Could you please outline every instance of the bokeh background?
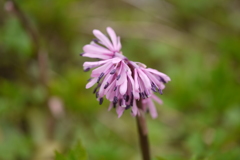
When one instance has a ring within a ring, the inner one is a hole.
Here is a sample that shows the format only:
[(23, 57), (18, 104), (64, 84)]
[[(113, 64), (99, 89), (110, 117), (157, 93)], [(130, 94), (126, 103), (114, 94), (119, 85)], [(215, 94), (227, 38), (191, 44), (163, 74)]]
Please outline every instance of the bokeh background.
[(167, 84), (163, 95), (159, 96), (165, 103), (157, 106), (159, 117), (153, 120), (148, 114), (147, 117), (152, 156), (154, 160), (240, 160), (240, 1), (236, 0), (114, 0), (37, 0), (17, 0), (18, 10), (7, 1), (0, 1), (0, 146), (0, 160), (54, 160), (54, 152), (58, 151), (67, 156), (68, 152), (78, 143), (82, 143), (90, 160), (140, 160), (140, 153), (135, 119), (127, 111), (119, 120), (114, 110), (107, 112), (108, 102), (106, 101), (100, 106), (92, 93), (93, 89), (84, 89), (91, 72), (84, 73), (82, 69), (83, 62), (93, 60), (78, 56), (82, 51), (82, 47), (93, 39), (92, 30), (98, 29), (104, 32), (107, 26), (111, 26), (121, 37), (123, 53), (133, 61), (139, 61), (170, 76), (172, 81)]

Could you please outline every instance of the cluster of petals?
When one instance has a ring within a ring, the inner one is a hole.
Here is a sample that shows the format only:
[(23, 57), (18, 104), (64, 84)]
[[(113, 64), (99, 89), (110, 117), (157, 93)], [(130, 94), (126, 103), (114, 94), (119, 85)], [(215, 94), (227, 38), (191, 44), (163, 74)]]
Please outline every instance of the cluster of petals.
[[(121, 50), (121, 46), (120, 37), (117, 36), (112, 28), (108, 27), (107, 32), (110, 38), (110, 40), (108, 37), (98, 30), (93, 30), (93, 34), (97, 37), (91, 43), (83, 47), (84, 53), (81, 54), (82, 56), (92, 58), (96, 58), (100, 61), (90, 62), (83, 63), (84, 71), (88, 71), (93, 68), (94, 68), (91, 73), (91, 77), (85, 88), (89, 88), (96, 85), (93, 93), (95, 93), (96, 97), (100, 104), (102, 104), (104, 97), (111, 102), (108, 110), (115, 107), (119, 118), (123, 113), (124, 111), (130, 109), (133, 116), (140, 114), (140, 110), (150, 113), (153, 118), (157, 118), (157, 112), (154, 104), (152, 100), (156, 101), (157, 103), (162, 104), (162, 101), (153, 92), (158, 92), (162, 95), (162, 91), (165, 87), (164, 83), (165, 85), (171, 79), (165, 74), (158, 71), (154, 69), (148, 68), (143, 64), (138, 62), (134, 62), (129, 60), (122, 54)], [(138, 108), (136, 104), (137, 100), (142, 102), (142, 108)]]

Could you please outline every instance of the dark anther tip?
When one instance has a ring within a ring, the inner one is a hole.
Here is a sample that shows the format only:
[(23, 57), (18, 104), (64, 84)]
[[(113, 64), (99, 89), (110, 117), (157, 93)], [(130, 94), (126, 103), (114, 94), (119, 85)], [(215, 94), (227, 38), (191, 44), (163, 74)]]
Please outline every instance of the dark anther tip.
[(162, 90), (159, 90), (159, 92), (162, 96), (163, 93)]
[(121, 76), (122, 75), (118, 75), (117, 78), (117, 80), (119, 80)]
[(108, 81), (104, 87), (105, 90), (109, 85)]
[(113, 103), (117, 103), (118, 101), (118, 100), (117, 96), (114, 96), (114, 98)]
[(100, 98), (99, 102), (100, 106), (102, 104), (104, 99), (102, 98)]
[(98, 78), (97, 83), (99, 83), (101, 79), (104, 75), (103, 71)]
[(159, 75), (160, 81), (163, 81), (161, 82), (166, 83), (166, 81), (160, 76)]
[(90, 68), (87, 68), (83, 71), (86, 72), (90, 70)]
[(97, 39), (92, 39), (93, 42), (98, 43), (100, 41)]
[(126, 110), (130, 108), (132, 106), (128, 105), (127, 105), (125, 109)]
[(129, 95), (127, 95), (126, 98), (126, 102), (130, 101), (129, 100)]
[(122, 106), (122, 99), (120, 99), (119, 102), (119, 106)]
[(117, 69), (113, 69), (110, 73), (111, 74), (115, 74), (116, 70)]
[(99, 92), (97, 90), (96, 94), (96, 98), (100, 97), (99, 96)]
[(81, 56), (82, 56), (85, 54), (83, 53), (78, 54)]
[(90, 78), (86, 81), (90, 82), (92, 79), (93, 78)]

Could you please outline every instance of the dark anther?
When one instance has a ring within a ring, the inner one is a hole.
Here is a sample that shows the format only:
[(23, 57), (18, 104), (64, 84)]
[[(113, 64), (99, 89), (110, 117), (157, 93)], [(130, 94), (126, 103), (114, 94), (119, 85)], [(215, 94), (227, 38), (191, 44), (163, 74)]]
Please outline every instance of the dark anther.
[(115, 95), (113, 102), (113, 103), (117, 103), (118, 101), (117, 95), (116, 97)]
[(129, 95), (127, 95), (125, 100), (126, 100), (127, 103), (129, 100)]
[(146, 113), (149, 113), (149, 109), (148, 110), (147, 108)]
[(101, 79), (104, 75), (104, 73), (103, 74), (102, 72), (98, 78), (97, 84), (98, 83), (99, 83)]
[(162, 95), (163, 94), (162, 90), (160, 88), (159, 93)]
[(97, 87), (96, 86), (93, 92), (93, 93), (97, 93), (96, 92), (101, 85), (102, 84), (98, 84)]
[(117, 86), (115, 86), (114, 89), (115, 92), (117, 90)]
[(132, 106), (128, 105), (127, 105), (125, 109), (126, 110), (130, 108)]
[(158, 91), (158, 89), (156, 85), (152, 82), (151, 84), (152, 88), (153, 91), (156, 92)]
[(92, 41), (96, 43), (100, 42), (99, 41), (98, 39), (93, 39)]
[(122, 106), (122, 99), (119, 99), (119, 106)]
[(132, 94), (130, 101), (130, 106), (133, 106), (133, 101), (134, 99)]
[(109, 85), (108, 81), (104, 87), (105, 90)]
[(96, 98), (100, 97), (99, 96), (99, 92), (96, 92)]
[(83, 56), (84, 53), (81, 53), (78, 55)]
[(122, 75), (118, 75), (117, 78), (117, 80), (119, 80), (121, 76)]
[(90, 78), (86, 81), (90, 82), (92, 79), (93, 78)]
[(123, 97), (126, 102), (130, 101), (129, 100), (129, 95), (126, 95), (126, 93)]
[(157, 92), (156, 88), (153, 87), (151, 88), (153, 92)]
[(147, 95), (146, 91), (144, 91), (144, 94), (147, 99), (148, 97), (148, 93)]
[(160, 76), (159, 75), (160, 81), (163, 81), (161, 82), (166, 83), (166, 81)]
[(83, 71), (86, 72), (90, 70), (90, 68), (87, 68)]
[(142, 98), (145, 99), (146, 98), (144, 92), (141, 92)]
[(100, 106), (102, 104), (104, 99), (102, 98), (100, 98), (99, 102)]
[(110, 73), (111, 74), (115, 74), (116, 70), (117, 69), (113, 69)]

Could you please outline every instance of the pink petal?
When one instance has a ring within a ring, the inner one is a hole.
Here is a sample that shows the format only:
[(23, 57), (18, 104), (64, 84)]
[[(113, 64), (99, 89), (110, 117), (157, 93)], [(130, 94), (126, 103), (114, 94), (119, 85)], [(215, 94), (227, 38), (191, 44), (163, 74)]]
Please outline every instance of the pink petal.
[(103, 61), (91, 62), (84, 62), (83, 66), (85, 68), (83, 69), (90, 68), (91, 68), (99, 66), (107, 62), (108, 61), (110, 60), (101, 60)]
[(153, 118), (157, 118), (158, 115), (154, 104), (150, 98), (148, 104), (149, 111), (152, 117)]
[(138, 76), (137, 69), (134, 69), (134, 78), (135, 86), (135, 90), (138, 91), (139, 89)]
[(151, 98), (157, 102), (157, 103), (161, 105), (162, 104), (163, 104), (162, 100), (155, 95), (153, 93)]
[(151, 89), (151, 83), (149, 79), (144, 72), (140, 69), (137, 71), (139, 72), (139, 76), (142, 80), (147, 89)]
[(109, 111), (113, 108), (113, 104), (111, 102), (108, 108), (108, 112)]
[(97, 68), (92, 71), (91, 77), (98, 77), (101, 73), (105, 73), (105, 75), (108, 70), (113, 64), (110, 62), (108, 63), (107, 63)]
[(127, 80), (127, 78), (120, 87), (120, 91), (121, 95), (124, 95), (126, 93), (127, 89), (127, 83), (128, 85)]
[(102, 41), (103, 44), (112, 51), (114, 50), (114, 49), (111, 43), (107, 37), (98, 30), (93, 30), (93, 34), (101, 41)]
[(101, 54), (89, 53), (85, 53), (81, 56), (86, 57), (93, 58), (106, 59), (110, 59), (112, 56)]
[(111, 82), (111, 79), (113, 76), (109, 74), (107, 74), (103, 81), (101, 86), (99, 90), (99, 97), (103, 97), (104, 95), (107, 91), (105, 88), (104, 90), (104, 88), (108, 81), (108, 84), (110, 80)]
[(138, 109), (136, 105), (135, 100), (132, 107), (132, 112), (133, 116), (136, 116), (138, 113)]
[[(112, 41), (114, 49), (116, 50), (117, 48), (117, 40), (118, 42), (116, 34), (112, 28), (111, 27), (107, 27), (107, 31)], [(117, 49), (117, 51), (118, 51), (118, 50)]]
[(130, 80), (132, 86), (132, 90), (131, 90), (133, 93), (133, 95), (135, 99), (139, 99), (139, 93), (135, 91), (137, 90), (133, 89), (135, 88), (134, 83), (134, 81), (131, 75), (127, 75), (129, 80)]
[(122, 46), (121, 47), (120, 37), (118, 37), (117, 42), (117, 46), (116, 48), (119, 52), (120, 50)]
[(148, 71), (153, 73), (162, 77), (166, 82), (171, 81), (170, 77), (169, 77), (165, 74), (156, 70), (151, 68), (149, 68), (145, 69), (148, 70)]
[[(123, 84), (123, 82), (127, 80), (126, 75), (126, 70), (127, 70), (125, 66), (122, 64), (121, 65), (119, 72), (120, 77), (118, 81), (117, 79), (116, 85), (118, 86), (122, 84)], [(122, 63), (124, 63), (123, 61)]]
[(108, 50), (108, 49), (98, 46), (90, 45), (85, 45), (83, 48), (84, 52), (87, 53), (103, 54), (108, 54), (113, 55), (113, 52)]
[(92, 79), (91, 80), (91, 81), (87, 83), (86, 88), (87, 89), (91, 87), (97, 82), (98, 78), (94, 78)]
[(124, 108), (120, 106), (119, 105), (116, 109), (117, 115), (118, 113), (118, 117), (119, 119), (122, 115), (125, 109), (126, 108)]

